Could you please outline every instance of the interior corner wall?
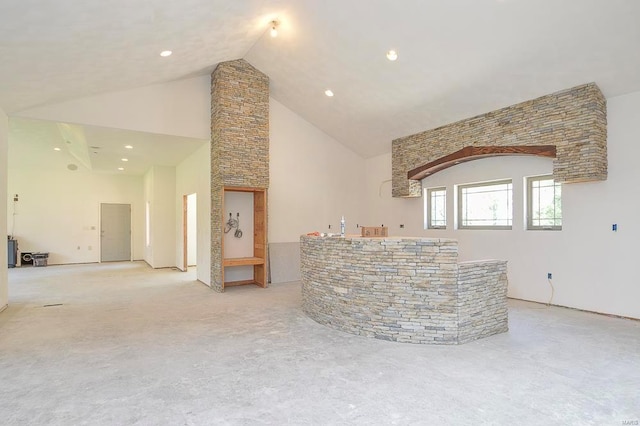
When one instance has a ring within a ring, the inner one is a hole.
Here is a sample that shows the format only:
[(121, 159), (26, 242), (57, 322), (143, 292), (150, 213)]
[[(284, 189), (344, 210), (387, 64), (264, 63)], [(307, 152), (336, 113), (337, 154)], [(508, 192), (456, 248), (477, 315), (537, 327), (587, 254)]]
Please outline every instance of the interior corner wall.
[(82, 168), (72, 172), (66, 168), (30, 166), (26, 164), (9, 164), (7, 188), (9, 194), (19, 194), (19, 201), (14, 203), (10, 198), (2, 198), (8, 201), (8, 220), (3, 222), (7, 224), (8, 231), (17, 239), (20, 252), (49, 252), (48, 264), (94, 263), (100, 261), (100, 203), (131, 204), (131, 252), (133, 259), (142, 259), (144, 212), (142, 201), (142, 179), (138, 176), (93, 173)]
[(176, 265), (182, 265), (183, 247), (183, 227), (182, 210), (183, 196), (193, 193), (197, 194), (196, 220), (197, 224), (197, 256), (196, 261), (197, 279), (210, 286), (210, 266), (211, 258), (210, 254), (211, 240), (211, 213), (210, 170), (211, 166), (210, 155), (210, 144), (206, 143), (190, 156), (181, 162), (176, 168), (176, 248), (175, 259)]
[(149, 224), (145, 224), (149, 230), (149, 244), (145, 244), (144, 260), (153, 268), (173, 267), (177, 265), (176, 260), (176, 234), (175, 230), (176, 222), (176, 168), (168, 166), (153, 166), (144, 176), (144, 203), (149, 205)]
[[(636, 162), (640, 155), (640, 92), (607, 99), (608, 180), (598, 182), (564, 184), (562, 197), (563, 215), (563, 231), (524, 231), (524, 176), (552, 173), (552, 160), (532, 157), (502, 157), (471, 161), (439, 172), (421, 181), (424, 188), (443, 186), (447, 187), (447, 230), (424, 230), (424, 199), (391, 199), (391, 153), (366, 160), (367, 183), (366, 187), (369, 221), (391, 223), (390, 234), (450, 238), (458, 239), (461, 260), (504, 259), (508, 261), (509, 297), (548, 303), (552, 290), (547, 280), (547, 272), (553, 273), (553, 304), (592, 311), (640, 319), (640, 289), (637, 285), (635, 261), (640, 224), (636, 217), (640, 202), (635, 196), (640, 175)], [(454, 185), (510, 177), (514, 179), (514, 224), (512, 230), (453, 230)], [(618, 224), (617, 232), (612, 232), (612, 224)]]
[(375, 226), (377, 222), (366, 223), (365, 191), (365, 163), (364, 159), (271, 97), (270, 102), (270, 172), (271, 184), (269, 190), (269, 243), (299, 242), (300, 235), (315, 231), (339, 233), (341, 215), (345, 216), (347, 233), (354, 234), (359, 232), (357, 224)]
[(82, 124), (196, 138), (210, 140), (210, 76), (199, 76), (193, 78), (146, 86), (134, 89), (97, 95), (30, 109), (13, 114), (14, 116)]
[[(8, 118), (4, 111), (0, 109), (0, 226), (2, 229), (0, 233), (3, 237), (7, 234), (7, 176), (8, 136)], [(0, 280), (0, 312), (5, 309), (8, 303), (8, 271), (7, 262), (3, 261), (7, 258), (7, 245), (4, 243), (0, 245)]]

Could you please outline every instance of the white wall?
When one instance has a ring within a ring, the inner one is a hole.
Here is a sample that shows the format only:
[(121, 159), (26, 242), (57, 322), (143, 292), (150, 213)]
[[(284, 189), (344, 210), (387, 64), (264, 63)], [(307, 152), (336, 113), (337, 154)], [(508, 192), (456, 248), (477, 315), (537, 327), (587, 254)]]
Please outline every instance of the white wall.
[(362, 158), (272, 98), (270, 104), (270, 175), (268, 229), (270, 243), (299, 241), (299, 235), (314, 231), (340, 233), (340, 219), (343, 214), (347, 224), (347, 233), (357, 233), (356, 224), (363, 224), (366, 209), (364, 204), (365, 198), (365, 163)]
[[(386, 154), (367, 161), (367, 188), (369, 221), (390, 224), (390, 233), (397, 235), (419, 235), (459, 239), (461, 260), (492, 258), (509, 260), (509, 296), (524, 299), (545, 302), (549, 301), (550, 288), (546, 278), (547, 271), (552, 273), (555, 293), (552, 303), (576, 308), (631, 317), (640, 318), (640, 288), (636, 284), (637, 273), (635, 263), (640, 226), (636, 213), (640, 207), (640, 202), (636, 197), (640, 171), (635, 162), (640, 153), (640, 91), (632, 94), (608, 99), (608, 148), (609, 178), (604, 182), (563, 185), (563, 230), (558, 232), (548, 231), (524, 231), (523, 176), (550, 173), (552, 169), (552, 161), (540, 158), (508, 157), (479, 160), (461, 164), (433, 175), (422, 182), (424, 187), (446, 186), (448, 190), (448, 230), (440, 231), (423, 229), (423, 199), (390, 199), (390, 183), (381, 182), (391, 178), (391, 154)], [(453, 185), (463, 183), (509, 177), (514, 178), (514, 223), (512, 231), (491, 231), (453, 230)], [(612, 223), (618, 223), (618, 232), (611, 232)], [(398, 228), (401, 223), (405, 223), (405, 229)]]
[[(392, 235), (450, 236), (460, 239), (461, 259), (497, 257), (509, 260), (510, 296), (546, 302), (550, 293), (545, 274), (552, 271), (556, 289), (554, 303), (585, 309), (640, 318), (640, 289), (635, 282), (634, 255), (639, 223), (635, 216), (639, 201), (635, 198), (640, 172), (634, 163), (640, 151), (640, 93), (608, 99), (608, 119), (609, 179), (605, 182), (565, 185), (563, 197), (564, 227), (561, 232), (522, 231), (521, 203), (517, 200), (516, 222), (512, 231), (427, 231), (423, 229), (423, 199), (390, 199), (390, 154), (364, 160), (275, 100), (271, 99), (270, 138), (269, 241), (273, 243), (298, 241), (300, 234), (312, 231), (339, 231), (339, 216), (346, 215), (348, 233), (358, 233), (356, 225), (388, 225)], [(208, 75), (187, 80), (97, 96), (21, 112), (21, 116), (210, 139), (210, 80)], [(209, 283), (210, 229), (201, 225), (209, 223), (210, 199), (209, 186), (209, 154), (203, 152), (200, 157), (185, 161), (178, 169), (173, 198), (173, 229), (180, 218), (175, 209), (181, 209), (181, 196), (186, 193), (198, 192), (198, 279)], [(454, 183), (489, 179), (510, 174), (515, 180), (526, 174), (538, 174), (550, 170), (550, 162), (542, 159), (503, 158), (466, 163), (439, 173), (426, 180), (426, 185), (445, 184), (452, 190)], [(181, 235), (176, 231), (171, 252), (171, 266), (175, 265)], [(6, 145), (6, 129), (0, 128), (0, 143)], [(94, 219), (82, 219), (80, 227), (94, 223)], [(620, 225), (617, 233), (610, 232), (612, 222)], [(0, 122), (6, 128), (6, 118), (0, 113)], [(144, 205), (140, 205), (139, 216), (144, 218)], [(2, 281), (0, 281), (0, 305), (2, 301)], [(185, 183), (180, 184), (181, 174), (185, 174)], [(85, 231), (78, 231), (74, 237), (83, 236)], [(7, 148), (0, 145), (0, 156)], [(144, 227), (138, 225), (143, 239)], [(24, 192), (11, 188), (9, 192)]]
[(182, 196), (189, 194), (197, 193), (197, 250), (196, 266), (197, 270), (197, 279), (210, 286), (210, 274), (211, 256), (210, 252), (211, 242), (211, 228), (210, 213), (211, 209), (210, 176), (211, 163), (210, 158), (210, 144), (205, 144), (176, 167), (176, 244), (175, 259), (176, 265), (182, 265), (182, 246), (183, 242), (182, 227)]
[[(7, 229), (18, 241), (20, 252), (49, 252), (49, 264), (100, 262), (100, 203), (132, 204), (132, 255), (134, 259), (141, 259), (143, 254), (143, 224), (142, 179), (137, 176), (98, 174), (86, 171), (82, 168), (74, 171), (10, 164), (8, 170), (8, 197), (4, 198), (8, 203)], [(13, 194), (19, 194), (19, 201), (14, 203), (12, 198)]]
[[(225, 225), (229, 219), (237, 220), (237, 213), (240, 213), (238, 228), (243, 232), (240, 238), (235, 237), (235, 233), (237, 229), (231, 228), (228, 232), (223, 235), (223, 248), (224, 258), (247, 257), (252, 257), (254, 253), (254, 238), (253, 234), (254, 220), (253, 216), (254, 206), (254, 197), (253, 193), (232, 191), (224, 191), (224, 211)], [(253, 266), (234, 266), (225, 268), (225, 282), (229, 282), (247, 280), (253, 279)], [(227, 225), (223, 229), (227, 230)]]
[(176, 227), (176, 167), (162, 166), (153, 166), (144, 176), (144, 203), (150, 203), (150, 244), (145, 247), (145, 261), (154, 268), (172, 267), (176, 266), (176, 248), (177, 240), (175, 231)]
[[(0, 228), (0, 234), (4, 242), (4, 237), (7, 233), (6, 225), (7, 221), (7, 166), (8, 144), (8, 118), (2, 109), (0, 109)], [(3, 242), (0, 246), (0, 276), (0, 311), (4, 310), (8, 303), (8, 289), (7, 262), (3, 261), (7, 258), (7, 244)]]
[(206, 75), (162, 84), (152, 85), (130, 90), (108, 93), (23, 111), (13, 115), (24, 117), (55, 121), (84, 124), (154, 133), (198, 138), (206, 140), (210, 139), (210, 76)]

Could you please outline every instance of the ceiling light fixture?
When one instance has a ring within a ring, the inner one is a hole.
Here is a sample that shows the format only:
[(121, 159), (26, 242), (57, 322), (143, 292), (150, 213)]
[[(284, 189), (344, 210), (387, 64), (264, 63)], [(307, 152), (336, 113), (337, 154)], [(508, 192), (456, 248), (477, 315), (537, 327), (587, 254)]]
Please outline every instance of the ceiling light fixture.
[(326, 92), (324, 92), (327, 97), (332, 97), (334, 96), (334, 92), (333, 94), (332, 90), (328, 89), (326, 90), (324, 91)]
[(124, 168), (123, 167), (119, 167), (118, 170), (120, 171), (124, 171)]
[(160, 53), (161, 58), (162, 57), (167, 57), (172, 55), (172, 51), (170, 50), (165, 50)]
[(270, 35), (273, 39), (274, 38), (278, 36), (278, 32), (277, 28), (279, 24), (277, 20), (272, 20), (271, 23)]
[(52, 149), (54, 149), (54, 151), (61, 151), (61, 148), (57, 147), (56, 147)]
[(389, 50), (386, 54), (387, 59), (391, 61), (395, 61), (398, 57), (398, 55), (396, 51), (394, 50)]
[(122, 158), (121, 161), (126, 162), (130, 161), (126, 158)]
[(124, 148), (129, 149), (133, 149), (133, 146), (129, 145), (125, 145)]

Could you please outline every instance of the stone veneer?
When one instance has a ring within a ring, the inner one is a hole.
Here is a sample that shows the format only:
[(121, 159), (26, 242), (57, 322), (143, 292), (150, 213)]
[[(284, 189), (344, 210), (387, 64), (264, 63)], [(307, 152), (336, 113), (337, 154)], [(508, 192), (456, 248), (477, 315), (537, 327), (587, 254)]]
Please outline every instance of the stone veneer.
[(463, 262), (458, 264), (457, 290), (458, 294), (458, 343), (464, 343), (508, 330), (508, 315), (506, 302), (507, 298), (507, 261), (491, 260)]
[(328, 238), (301, 236), (301, 263), (303, 311), (315, 321), (349, 333), (398, 342), (438, 344), (457, 344), (507, 331), (507, 288), (506, 261), (493, 260), (458, 263), (458, 243), (452, 239), (332, 237)]
[(392, 196), (397, 197), (421, 197), (421, 181), (406, 179), (408, 171), (469, 146), (507, 146), (556, 145), (556, 151), (553, 170), (554, 180), (566, 183), (588, 181), (607, 180), (606, 111), (606, 100), (596, 84), (590, 83), (545, 96), (413, 135), (392, 140)]
[(218, 292), (223, 290), (222, 275), (222, 245), (224, 216), (223, 205), (225, 187), (269, 188), (269, 80), (267, 76), (242, 59), (219, 63), (212, 74), (211, 95), (211, 213), (211, 287)]

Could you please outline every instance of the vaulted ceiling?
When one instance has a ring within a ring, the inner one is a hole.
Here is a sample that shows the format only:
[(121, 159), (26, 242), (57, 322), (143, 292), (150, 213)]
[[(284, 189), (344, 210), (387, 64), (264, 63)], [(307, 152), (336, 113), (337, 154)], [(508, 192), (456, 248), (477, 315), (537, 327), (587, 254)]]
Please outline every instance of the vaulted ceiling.
[[(271, 96), (365, 158), (390, 151), (390, 140), (580, 84), (595, 81), (607, 97), (640, 90), (640, 1), (634, 0), (183, 0), (100, 0), (3, 0), (0, 4), (0, 107), (10, 114), (32, 107), (102, 93), (211, 73), (218, 62), (244, 58), (271, 78)], [(279, 37), (269, 37), (269, 21), (279, 20)], [(387, 60), (384, 53), (395, 48), (399, 56), (395, 63)], [(169, 48), (174, 55), (164, 59), (158, 53)], [(336, 96), (328, 98), (323, 93), (330, 88)]]

